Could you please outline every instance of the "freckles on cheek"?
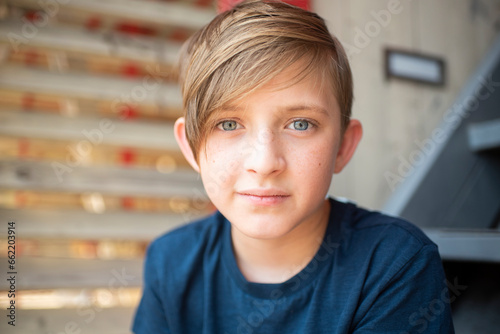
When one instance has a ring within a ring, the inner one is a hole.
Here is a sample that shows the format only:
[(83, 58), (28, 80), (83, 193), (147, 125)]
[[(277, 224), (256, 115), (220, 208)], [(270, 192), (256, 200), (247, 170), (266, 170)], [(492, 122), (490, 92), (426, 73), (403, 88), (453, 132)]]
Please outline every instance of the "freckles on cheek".
[[(214, 147), (212, 146), (210, 151), (207, 150), (207, 156), (202, 171), (202, 177), (205, 185), (210, 184), (212, 185), (210, 189), (223, 187), (230, 184), (238, 172), (240, 165), (239, 161), (234, 155), (219, 147)], [(207, 188), (207, 194), (211, 192)], [(216, 191), (211, 193), (218, 193)]]
[(294, 159), (296, 162), (296, 167), (299, 174), (304, 176), (317, 175), (321, 168), (324, 163), (324, 158), (320, 156), (320, 153), (315, 150), (307, 152), (303, 152), (303, 154), (295, 155)]
[(307, 164), (307, 170), (312, 171), (317, 175), (321, 174), (326, 175), (333, 173), (334, 163), (334, 153), (327, 149), (323, 149), (320, 147), (319, 149), (315, 149), (305, 156), (304, 163)]

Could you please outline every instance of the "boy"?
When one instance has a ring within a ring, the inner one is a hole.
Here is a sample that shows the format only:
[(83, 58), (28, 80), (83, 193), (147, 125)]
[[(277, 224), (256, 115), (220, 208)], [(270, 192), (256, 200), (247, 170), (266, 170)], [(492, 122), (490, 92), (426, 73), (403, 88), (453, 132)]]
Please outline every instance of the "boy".
[(201, 175), (207, 194), (218, 211), (211, 216), (168, 233), (153, 242), (147, 251), (143, 296), (136, 315), (133, 330), (137, 333), (228, 333), (453, 333), (445, 280), (436, 246), (417, 228), (406, 222), (326, 197), (333, 174), (341, 171), (351, 158), (362, 135), (361, 123), (350, 118), (353, 95), (351, 73), (346, 55), (338, 40), (330, 35), (322, 19), (316, 15), (283, 3), (251, 0), (221, 14), (189, 40), (182, 55), (181, 76), (185, 116), (175, 123), (176, 138), (186, 159)]

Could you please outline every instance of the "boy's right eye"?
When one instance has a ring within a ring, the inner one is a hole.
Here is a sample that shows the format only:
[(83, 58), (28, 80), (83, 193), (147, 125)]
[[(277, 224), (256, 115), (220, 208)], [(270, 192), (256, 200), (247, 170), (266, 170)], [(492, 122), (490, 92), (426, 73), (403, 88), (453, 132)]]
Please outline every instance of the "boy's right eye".
[(237, 129), (238, 128), (238, 124), (236, 121), (232, 120), (225, 120), (227, 121), (223, 121), (218, 124), (218, 128), (219, 128), (224, 131), (232, 131)]

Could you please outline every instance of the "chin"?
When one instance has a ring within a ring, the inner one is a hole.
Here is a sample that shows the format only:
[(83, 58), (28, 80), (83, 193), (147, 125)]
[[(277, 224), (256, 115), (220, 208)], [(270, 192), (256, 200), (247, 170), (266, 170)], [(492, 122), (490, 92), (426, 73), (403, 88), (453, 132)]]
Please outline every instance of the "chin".
[(245, 222), (241, 224), (236, 223), (231, 225), (239, 231), (239, 232), (248, 237), (256, 239), (261, 239), (265, 240), (276, 239), (282, 237), (291, 231), (294, 228), (291, 226), (287, 226), (276, 222), (276, 219), (266, 219), (264, 220), (254, 221), (250, 223), (252, 226), (248, 226), (249, 222)]

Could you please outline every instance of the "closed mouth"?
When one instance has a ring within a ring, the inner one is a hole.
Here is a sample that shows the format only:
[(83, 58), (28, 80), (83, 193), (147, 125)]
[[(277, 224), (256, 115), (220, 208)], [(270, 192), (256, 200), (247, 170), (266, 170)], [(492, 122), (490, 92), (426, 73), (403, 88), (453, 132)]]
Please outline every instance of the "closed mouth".
[(253, 190), (249, 190), (241, 191), (237, 192), (238, 194), (246, 196), (250, 196), (263, 198), (282, 197), (289, 197), (290, 195), (284, 191), (280, 190), (272, 189), (257, 189)]
[(283, 191), (274, 189), (256, 189), (254, 190), (249, 190), (237, 192), (237, 194), (248, 201), (253, 205), (260, 206), (274, 206), (279, 205), (285, 202), (291, 195)]

